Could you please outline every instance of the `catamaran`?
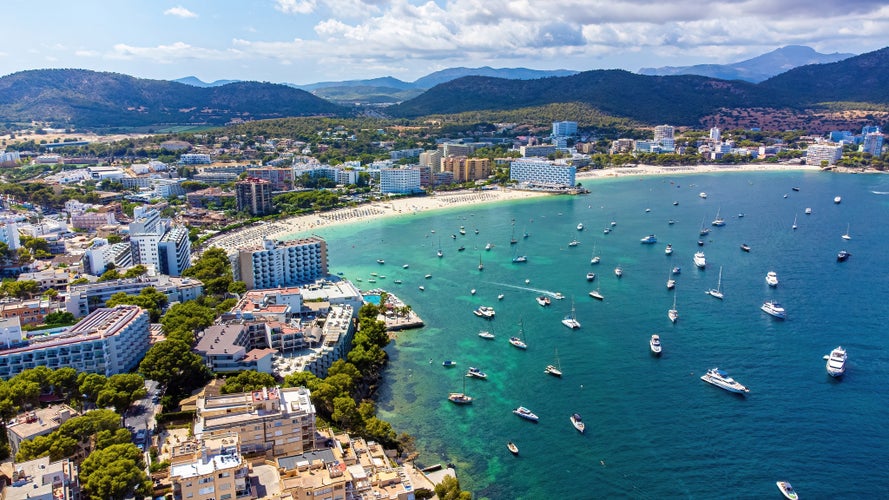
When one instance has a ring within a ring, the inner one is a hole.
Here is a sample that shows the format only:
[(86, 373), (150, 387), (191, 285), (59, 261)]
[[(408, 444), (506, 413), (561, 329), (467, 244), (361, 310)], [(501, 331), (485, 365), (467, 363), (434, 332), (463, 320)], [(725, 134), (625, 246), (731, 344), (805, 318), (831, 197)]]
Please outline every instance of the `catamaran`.
[(576, 311), (572, 300), (572, 307), (571, 312), (569, 315), (562, 319), (562, 324), (571, 329), (578, 329), (582, 326), (576, 318)]

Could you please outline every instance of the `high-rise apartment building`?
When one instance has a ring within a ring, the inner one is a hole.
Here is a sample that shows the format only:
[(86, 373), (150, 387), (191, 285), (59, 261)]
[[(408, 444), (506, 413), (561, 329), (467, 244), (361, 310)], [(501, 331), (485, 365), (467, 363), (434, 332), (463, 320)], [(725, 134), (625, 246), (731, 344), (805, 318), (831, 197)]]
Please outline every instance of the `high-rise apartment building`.
[(818, 166), (822, 165), (822, 162), (826, 162), (826, 165), (834, 165), (842, 156), (842, 145), (834, 144), (812, 144), (808, 146), (806, 154), (806, 164)]
[(884, 139), (883, 135), (878, 131), (865, 134), (861, 148), (862, 152), (868, 153), (877, 157), (881, 156)]
[(133, 264), (151, 265), (160, 272), (173, 276), (180, 276), (182, 272), (190, 266), (190, 259), (191, 243), (188, 237), (188, 231), (183, 227), (172, 227), (169, 219), (165, 220), (161, 218), (160, 213), (155, 209), (144, 207), (135, 207), (134, 212), (135, 219), (129, 226), (132, 260)]
[(248, 178), (236, 183), (237, 210), (242, 211), (246, 211), (253, 215), (264, 215), (269, 214), (273, 211), (272, 200), (272, 190), (273, 186), (271, 182), (263, 179), (255, 178)]
[(562, 121), (558, 122), (552, 122), (552, 136), (556, 137), (560, 137), (573, 136), (577, 134), (577, 122), (569, 121)]
[(473, 181), (486, 178), (491, 175), (491, 161), (487, 158), (468, 158), (463, 156), (455, 157), (454, 156), (441, 159), (442, 171), (452, 173), (454, 177), (454, 182), (462, 182)]
[(558, 165), (546, 160), (538, 159), (518, 159), (512, 162), (510, 169), (510, 179), (522, 183), (527, 183), (533, 185), (553, 187), (571, 187), (575, 186), (576, 167), (567, 165)]
[(295, 240), (285, 241), (267, 239), (263, 240), (262, 246), (246, 247), (238, 251), (238, 263), (235, 267), (238, 272), (236, 278), (246, 283), (248, 289), (296, 286), (311, 283), (328, 275), (327, 247), (325, 240), (319, 237), (310, 237)]
[(419, 168), (382, 168), (380, 171), (380, 190), (381, 194), (409, 194), (422, 192), (421, 181), (421, 172)]

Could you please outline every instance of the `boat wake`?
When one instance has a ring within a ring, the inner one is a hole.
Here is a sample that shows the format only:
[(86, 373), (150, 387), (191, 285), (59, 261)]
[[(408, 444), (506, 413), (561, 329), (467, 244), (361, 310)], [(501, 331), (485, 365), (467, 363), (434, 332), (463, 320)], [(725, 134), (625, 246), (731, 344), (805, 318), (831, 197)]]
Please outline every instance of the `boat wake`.
[(547, 295), (553, 298), (556, 298), (557, 293), (552, 291), (514, 285), (496, 282), (487, 282), (487, 283), (519, 290), (534, 292), (534, 293)]
[(889, 195), (889, 191), (876, 191), (872, 190), (871, 193), (877, 195)]

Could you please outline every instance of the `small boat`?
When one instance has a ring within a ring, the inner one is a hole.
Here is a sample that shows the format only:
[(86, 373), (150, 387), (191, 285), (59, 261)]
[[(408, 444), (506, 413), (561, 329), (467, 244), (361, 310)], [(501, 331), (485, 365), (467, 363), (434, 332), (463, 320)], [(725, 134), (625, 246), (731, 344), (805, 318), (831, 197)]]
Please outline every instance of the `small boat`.
[(651, 209), (650, 208), (646, 208), (645, 211), (645, 213), (650, 213), (651, 211)]
[(443, 257), (443, 253), (441, 249), (440, 248), (437, 252), (437, 256), (438, 258), (442, 258)]
[(526, 263), (527, 261), (527, 256), (523, 255), (519, 256), (517, 256), (512, 259), (513, 264), (514, 263)]
[(784, 193), (783, 198), (785, 198), (785, 199), (789, 197), (789, 195), (787, 194), (785, 194)]
[(672, 272), (673, 275), (679, 275), (681, 272), (681, 267), (677, 266), (675, 267), (673, 267), (671, 272)]
[(398, 284), (402, 284), (403, 282), (402, 280), (398, 279), (397, 279), (393, 281), (393, 283)]
[(560, 366), (557, 350), (555, 352), (555, 364), (550, 364), (545, 368), (544, 373), (558, 377), (562, 377), (562, 372)]
[(453, 234), (451, 235), (452, 239), (456, 239), (456, 234)]
[(372, 278), (367, 280), (368, 283), (376, 283), (377, 281), (377, 280)]
[(507, 444), (507, 446), (508, 450), (514, 455), (518, 455), (519, 451), (518, 447), (512, 442), (510, 440)]
[(476, 289), (471, 289), (470, 291), (471, 295), (475, 295), (476, 293)]
[(384, 259), (377, 259), (377, 263), (383, 265), (381, 264), (385, 264), (385, 263)]
[(769, 271), (766, 276), (765, 280), (769, 287), (777, 287), (778, 285), (778, 280), (776, 272), (772, 271)]
[(621, 278), (623, 275), (623, 271), (621, 266), (617, 266), (614, 270), (614, 273), (616, 277)]
[(807, 215), (811, 215), (812, 213), (812, 209), (807, 207), (804, 212)]
[(739, 218), (743, 218), (745, 215), (744, 213), (740, 213), (736, 216)]
[(837, 261), (839, 262), (843, 262), (847, 260), (851, 255), (851, 253), (845, 250), (841, 250), (837, 255)]
[(693, 260), (694, 264), (697, 268), (702, 269), (706, 268), (706, 258), (704, 252), (700, 251), (694, 254)]
[(677, 201), (673, 201), (673, 206), (678, 206), (679, 204), (679, 202)]
[(796, 214), (792, 225), (792, 230), (796, 230), (798, 228), (797, 221), (797, 217)]
[(571, 313), (563, 318), (561, 323), (572, 330), (581, 328), (581, 324), (576, 318), (576, 314), (575, 307), (572, 301), (572, 306)]
[(484, 248), (487, 251), (492, 250), (490, 249), (494, 246), (490, 243), (487, 243)]
[(678, 310), (676, 307), (676, 295), (674, 295), (674, 300), (672, 308), (668, 310), (668, 317), (672, 323), (675, 323), (678, 319), (679, 317)]
[(666, 286), (668, 290), (671, 290), (675, 288), (676, 282), (674, 279), (668, 278), (667, 283), (666, 281)]
[(513, 413), (522, 418), (530, 421), (537, 422), (539, 419), (539, 417), (528, 409), (522, 406), (521, 406), (513, 410)]
[(589, 282), (595, 280), (596, 274), (592, 272), (588, 272), (586, 275), (586, 280)]
[(378, 273), (374, 272), (370, 273), (370, 276), (375, 277), (379, 276), (378, 275)]
[(713, 297), (721, 300), (725, 297), (721, 289), (721, 284), (722, 266), (720, 266), (718, 281), (716, 289), (710, 289), (704, 292)]
[(409, 264), (405, 264), (401, 267), (404, 269), (408, 269), (409, 268)]
[(432, 277), (432, 275), (431, 274), (427, 274), (423, 277), (426, 279), (431, 279)]
[(493, 319), (496, 313), (493, 307), (485, 306), (481, 306), (473, 311), (476, 316), (481, 317), (487, 319)]
[(465, 377), (477, 378), (483, 380), (487, 379), (487, 374), (479, 369), (475, 367), (469, 367)]
[(657, 242), (657, 238), (654, 234), (650, 234), (640, 239), (640, 243), (645, 244), (653, 244)]
[(847, 224), (847, 230), (841, 237), (842, 239), (847, 240), (851, 240), (850, 231), (849, 233), (850, 226), (851, 225)]
[(741, 250), (749, 253), (751, 248), (748, 244), (744, 243), (743, 242), (740, 246)]
[(835, 204), (840, 204), (842, 200), (841, 196), (836, 196), (833, 201), (834, 201)]
[(553, 295), (556, 300), (563, 300), (565, 297), (562, 293), (558, 292), (557, 292)]
[(826, 367), (827, 373), (832, 377), (839, 377), (843, 375), (845, 371), (845, 366), (847, 358), (847, 353), (840, 345), (837, 348), (833, 349), (829, 355), (825, 356), (827, 360)]
[(551, 302), (550, 298), (544, 295), (542, 295), (535, 298), (538, 304), (545, 307), (550, 305), (552, 303)]
[(479, 331), (478, 336), (482, 338), (487, 340), (491, 340), (495, 338), (495, 335), (488, 331)]
[(582, 231), (584, 229), (584, 225), (582, 223), (578, 223), (576, 227), (577, 231)]
[(700, 192), (699, 195), (700, 198), (705, 199), (708, 197), (707, 193), (705, 192)]
[(523, 350), (527, 349), (527, 345), (524, 341), (522, 337), (523, 337), (523, 323), (524, 322), (520, 321), (519, 326), (519, 331), (517, 335), (509, 338), (509, 343), (515, 347)]
[(721, 217), (720, 216), (719, 214), (720, 210), (718, 209), (716, 217), (711, 223), (713, 226), (720, 227), (725, 226), (725, 219)]
[(448, 400), (456, 404), (460, 405), (471, 404), (474, 399), (465, 393), (465, 377), (463, 380), (463, 392), (459, 392), (449, 393)]
[(659, 357), (662, 352), (662, 348), (659, 336), (658, 334), (653, 334), (650, 339), (650, 349), (653, 354)]
[(702, 240), (698, 240), (697, 243), (698, 246), (700, 247), (704, 246), (704, 241)]
[(673, 219), (669, 219), (668, 221), (668, 225), (673, 225), (675, 224), (675, 220)]
[(461, 235), (465, 235), (466, 233), (465, 228), (461, 227), (459, 231), (459, 232)]
[(749, 392), (749, 389), (745, 386), (739, 383), (729, 376), (725, 371), (718, 368), (711, 368), (706, 374), (701, 377), (701, 380), (733, 393), (744, 394)]
[(609, 234), (611, 231), (611, 229), (607, 227), (606, 226), (603, 230), (603, 234)]
[(459, 252), (465, 251), (465, 246), (463, 246), (461, 245), (458, 249)]
[(447, 368), (449, 367), (453, 367), (457, 365), (457, 362), (452, 360), (446, 360), (442, 362), (442, 366)]
[(574, 247), (578, 246), (580, 242), (576, 239), (572, 239), (568, 244), (569, 247)]
[(791, 188), (793, 190), (791, 191), (796, 191), (796, 192), (800, 191), (800, 188), (795, 186)]
[(786, 499), (791, 500), (798, 500), (799, 496), (788, 481), (777, 481), (776, 484), (779, 489)]
[(776, 301), (767, 301), (761, 306), (761, 310), (774, 317), (782, 320), (786, 318), (786, 312), (784, 308), (781, 304)]
[(425, 287), (421, 285), (422, 286), (420, 286), (417, 288), (421, 291), (425, 291)]
[(498, 294), (497, 298), (498, 300), (502, 300), (504, 298), (504, 294), (500, 293), (502, 294)]
[(479, 230), (477, 228), (475, 229), (474, 230), (474, 234), (477, 234), (475, 235), (479, 234)]
[(600, 301), (604, 300), (604, 296), (601, 293), (599, 288), (597, 286), (597, 289), (589, 292), (589, 296), (595, 299)]
[(611, 228), (612, 227), (615, 227), (617, 225), (616, 221), (612, 220), (610, 223)]
[(585, 424), (582, 420), (581, 416), (577, 413), (571, 414), (570, 420), (574, 428), (580, 433), (584, 433), (585, 429)]
[(671, 244), (667, 244), (667, 245), (665, 248), (665, 255), (670, 255), (673, 253), (673, 249)]

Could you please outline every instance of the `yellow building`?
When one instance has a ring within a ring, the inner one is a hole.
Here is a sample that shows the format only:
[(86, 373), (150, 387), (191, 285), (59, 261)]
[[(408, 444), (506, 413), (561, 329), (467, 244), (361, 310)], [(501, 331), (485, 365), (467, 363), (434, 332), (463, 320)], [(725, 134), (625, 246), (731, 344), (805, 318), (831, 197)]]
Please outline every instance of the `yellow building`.
[(310, 399), (310, 391), (305, 388), (287, 388), (273, 387), (251, 392), (201, 397), (197, 401), (197, 419), (194, 432), (197, 437), (205, 439), (224, 436), (234, 433), (240, 436), (240, 447), (244, 454), (265, 453), (271, 457), (302, 453), (313, 449), (315, 436), (315, 409)]
[(488, 178), (491, 174), (491, 161), (487, 158), (468, 158), (465, 156), (451, 156), (441, 159), (442, 172), (452, 172), (455, 182), (462, 182), (473, 181)]
[(175, 498), (186, 500), (204, 500), (208, 499), (223, 500), (232, 500), (239, 498), (251, 497), (248, 479), (249, 470), (240, 453), (238, 436), (233, 433), (226, 436), (201, 440), (193, 439), (177, 445), (173, 449), (171, 455), (170, 477)]

